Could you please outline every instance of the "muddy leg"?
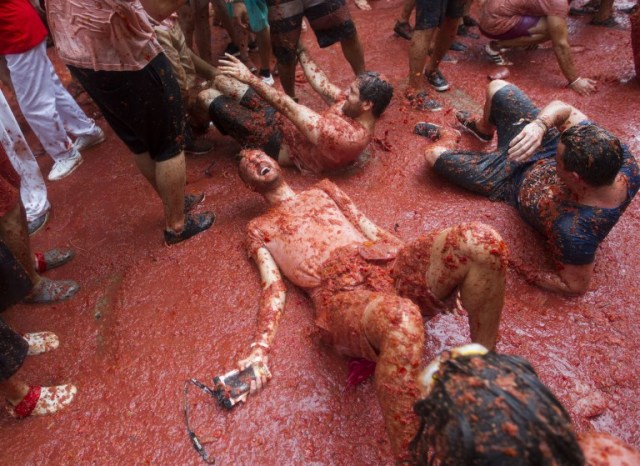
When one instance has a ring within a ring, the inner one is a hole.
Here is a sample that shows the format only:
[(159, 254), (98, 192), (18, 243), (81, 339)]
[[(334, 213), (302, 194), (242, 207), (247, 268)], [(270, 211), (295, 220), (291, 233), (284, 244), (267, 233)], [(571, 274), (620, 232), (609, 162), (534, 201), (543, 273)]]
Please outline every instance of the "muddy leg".
[(157, 186), (157, 190), (163, 202), (166, 224), (166, 228), (174, 232), (178, 233), (182, 231), (184, 227), (184, 189), (186, 182), (186, 170), (184, 152), (167, 160), (155, 162), (155, 178)]
[(340, 294), (333, 298), (331, 309), (327, 312), (329, 323), (327, 329), (332, 336), (335, 347), (341, 352), (349, 356), (377, 359), (375, 375), (375, 388), (382, 410), (386, 428), (397, 460), (406, 460), (408, 452), (407, 446), (417, 431), (418, 424), (412, 408), (419, 395), (417, 387), (417, 375), (424, 345), (424, 331), (422, 317), (417, 306), (410, 301), (393, 294), (376, 293), (365, 291), (353, 291)]
[(505, 276), (507, 257), (507, 247), (495, 230), (483, 224), (477, 223), (461, 225), (444, 230), (437, 235), (433, 243), (430, 266), (426, 276), (430, 289), (437, 298), (443, 299), (450, 295), (457, 287), (460, 291), (462, 303), (468, 313), (471, 337), (472, 341), (479, 343), (490, 349), (494, 348), (496, 342), (501, 313), (504, 302)]
[(359, 39), (357, 32), (353, 37), (344, 40), (340, 42), (343, 54), (346, 59), (349, 63), (353, 71), (356, 76), (365, 71), (365, 64), (363, 47)]

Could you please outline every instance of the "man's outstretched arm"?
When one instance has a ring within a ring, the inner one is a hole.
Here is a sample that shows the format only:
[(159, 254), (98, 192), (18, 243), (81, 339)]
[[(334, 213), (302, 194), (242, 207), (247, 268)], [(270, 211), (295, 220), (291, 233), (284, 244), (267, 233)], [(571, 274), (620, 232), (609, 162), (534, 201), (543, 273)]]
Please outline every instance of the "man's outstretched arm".
[(540, 146), (545, 135), (548, 129), (555, 127), (561, 132), (587, 119), (586, 115), (581, 112), (574, 107), (561, 101), (557, 100), (551, 102), (541, 110), (537, 117), (530, 123), (525, 126), (519, 134), (514, 137), (509, 146), (508, 157), (515, 161), (521, 162), (526, 160), (535, 153)]
[(515, 269), (519, 273), (531, 284), (547, 290), (570, 295), (581, 295), (587, 292), (594, 268), (594, 263), (583, 265), (574, 265), (562, 264), (562, 269), (557, 272), (533, 270), (526, 266), (512, 261), (511, 264)]
[(399, 248), (403, 246), (403, 242), (394, 235), (378, 226), (361, 212), (347, 194), (331, 181), (324, 179), (316, 185), (330, 196), (343, 213), (351, 222), (355, 226), (363, 233), (366, 238), (374, 242), (384, 242), (395, 245)]
[[(266, 247), (262, 246), (256, 249), (253, 256), (260, 272), (263, 291), (258, 316), (258, 324), (251, 347), (250, 355), (238, 363), (240, 370), (252, 365), (259, 367), (267, 365), (269, 352), (275, 338), (278, 325), (284, 309), (286, 294), (286, 290), (277, 265)], [(268, 379), (263, 370), (262, 380), (258, 381), (258, 389), (266, 383)]]
[(298, 59), (307, 80), (315, 91), (322, 96), (325, 101), (330, 105), (339, 100), (343, 93), (341, 89), (331, 83), (324, 72), (312, 59), (308, 51), (299, 44), (297, 52)]
[(252, 88), (267, 102), (291, 121), (302, 134), (313, 144), (318, 143), (320, 133), (319, 124), (322, 116), (305, 106), (297, 103), (290, 97), (284, 93), (262, 82), (262, 80), (256, 76), (238, 59), (226, 53), (226, 59), (220, 60), (218, 69), (224, 74), (234, 78), (248, 85)]

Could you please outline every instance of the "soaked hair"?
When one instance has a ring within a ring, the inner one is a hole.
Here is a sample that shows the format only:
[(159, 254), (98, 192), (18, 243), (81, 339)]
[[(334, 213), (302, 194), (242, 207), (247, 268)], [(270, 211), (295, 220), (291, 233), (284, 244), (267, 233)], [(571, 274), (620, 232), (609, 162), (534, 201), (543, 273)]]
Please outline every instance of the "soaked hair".
[(591, 124), (587, 125), (575, 125), (564, 131), (561, 136), (562, 143), (567, 147), (563, 157), (565, 169), (576, 173), (585, 181), (594, 187), (605, 186), (613, 183), (623, 163), (623, 150), (619, 139), (597, 125)]
[(585, 464), (584, 455), (579, 445), (568, 414), (552, 393), (542, 383), (529, 363), (521, 358), (489, 352), (484, 355), (464, 356), (442, 362), (435, 376), (432, 390), (426, 398), (417, 402), (413, 408), (421, 420), (419, 431), (410, 446), (416, 464), (447, 466), (535, 466), (580, 466)]
[(361, 101), (368, 101), (372, 102), (372, 113), (375, 118), (379, 118), (388, 106), (393, 95), (393, 87), (389, 82), (382, 78), (379, 72), (366, 71), (361, 73), (357, 76), (359, 93)]

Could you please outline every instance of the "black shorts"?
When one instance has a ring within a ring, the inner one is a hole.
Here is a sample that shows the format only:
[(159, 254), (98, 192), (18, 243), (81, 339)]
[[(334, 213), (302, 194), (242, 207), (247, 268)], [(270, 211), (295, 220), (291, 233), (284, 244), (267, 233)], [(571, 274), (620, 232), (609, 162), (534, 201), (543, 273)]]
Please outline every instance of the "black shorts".
[(28, 344), (24, 338), (9, 327), (0, 318), (0, 382), (4, 382), (14, 375), (22, 365), (27, 355), (28, 349)]
[(223, 95), (215, 98), (209, 107), (209, 115), (212, 121), (221, 132), (234, 138), (243, 148), (263, 150), (269, 156), (277, 160), (282, 140), (282, 134), (276, 118), (276, 110), (259, 97), (254, 90), (249, 89), (239, 102)]
[(507, 157), (510, 141), (531, 121), (536, 118), (540, 111), (523, 91), (510, 83), (497, 91), (493, 96), (489, 121), (496, 127), (498, 140), (497, 151), (488, 153), (465, 151), (447, 151), (440, 155), (434, 166), (434, 171), (455, 184), (473, 192), (489, 197), (493, 200), (503, 201), (515, 206), (522, 176), (536, 161), (555, 155), (560, 133), (554, 128), (547, 132), (538, 151), (525, 162), (512, 162)]
[(266, 0), (269, 8), (269, 22), (271, 30), (271, 38), (273, 53), (279, 63), (286, 64), (296, 63), (296, 48), (300, 36), (303, 16), (306, 16), (321, 48), (327, 47), (337, 42), (354, 37), (357, 32), (345, 0)]
[(422, 30), (434, 28), (440, 26), (445, 16), (449, 18), (461, 18), (464, 13), (464, 7), (467, 0), (416, 0), (416, 13), (415, 30)]
[(0, 239), (0, 313), (22, 300), (29, 292), (34, 287), (31, 279), (13, 253), (4, 242)]
[(179, 86), (173, 74), (170, 63), (162, 52), (140, 71), (97, 71), (69, 66), (71, 73), (82, 85), (99, 107), (107, 121), (116, 133), (134, 154), (149, 153), (152, 159), (159, 162), (173, 158), (184, 150), (184, 136), (185, 122), (183, 105)]

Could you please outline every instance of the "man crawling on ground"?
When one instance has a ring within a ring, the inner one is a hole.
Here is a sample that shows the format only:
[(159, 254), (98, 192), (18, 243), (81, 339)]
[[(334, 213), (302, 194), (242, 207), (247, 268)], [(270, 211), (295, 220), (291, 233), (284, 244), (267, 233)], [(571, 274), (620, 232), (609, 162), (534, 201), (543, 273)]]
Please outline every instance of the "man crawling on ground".
[[(430, 317), (444, 309), (444, 300), (459, 291), (460, 301), (468, 313), (471, 339), (493, 349), (495, 344), (504, 298), (507, 249), (499, 235), (488, 226), (475, 222), (430, 232), (408, 245), (366, 218), (343, 191), (326, 179), (308, 190), (296, 194), (282, 178), (280, 168), (274, 160), (259, 150), (246, 150), (241, 153), (240, 176), (248, 187), (262, 194), (270, 206), (267, 212), (251, 221), (248, 226), (248, 249), (260, 270), (264, 295), (260, 305), (258, 326), (249, 356), (238, 363), (241, 369), (254, 365), (254, 372), (269, 374), (256, 369), (266, 366), (285, 302), (285, 288), (281, 274), (308, 293), (315, 309), (315, 321), (323, 336), (343, 355), (364, 358), (377, 363), (374, 384), (394, 453), (399, 462), (407, 459), (409, 442), (417, 431), (417, 420), (411, 409), (418, 395), (416, 383), (424, 346), (423, 315)], [(262, 388), (269, 376), (264, 374), (253, 388)]]
[(364, 72), (358, 75), (345, 92), (330, 82), (322, 70), (314, 63), (306, 50), (301, 47), (298, 51), (298, 58), (307, 79), (313, 88), (331, 107), (321, 114), (297, 102), (286, 94), (265, 84), (237, 59), (229, 55), (219, 62), (219, 69), (225, 76), (219, 76), (214, 80), (216, 89), (205, 90), (200, 95), (202, 110), (207, 112), (212, 121), (222, 133), (230, 135), (246, 148), (260, 149), (283, 165), (295, 164), (300, 170), (318, 173), (346, 167), (354, 163), (365, 150), (373, 136), (376, 122), (390, 102), (394, 88), (380, 74), (373, 72)]
[(458, 112), (457, 117), (463, 128), (485, 142), (490, 142), (497, 131), (497, 151), (488, 153), (452, 150), (457, 144), (458, 137), (445, 130), (440, 142), (429, 147), (424, 157), (436, 173), (469, 190), (508, 203), (517, 208), (521, 216), (546, 238), (557, 266), (555, 272), (535, 271), (514, 263), (518, 271), (534, 284), (546, 289), (567, 294), (582, 294), (586, 292), (593, 274), (596, 250), (619, 219), (640, 187), (640, 176), (635, 159), (615, 136), (592, 122), (579, 110), (563, 102), (553, 101), (540, 111), (519, 88), (505, 81), (497, 80), (489, 83), (483, 116), (475, 121), (463, 112)]

